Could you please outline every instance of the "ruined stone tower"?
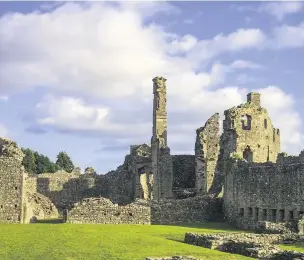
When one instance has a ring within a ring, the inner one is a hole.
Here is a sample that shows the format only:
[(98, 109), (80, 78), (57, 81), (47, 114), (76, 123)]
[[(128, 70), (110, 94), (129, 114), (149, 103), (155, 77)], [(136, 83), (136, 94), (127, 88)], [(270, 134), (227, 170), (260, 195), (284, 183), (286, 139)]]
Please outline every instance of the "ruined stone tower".
[(219, 129), (220, 131), (219, 122), (219, 114), (217, 113), (210, 117), (207, 121), (204, 127), (198, 128), (196, 131), (195, 156), (195, 162), (196, 184), (197, 194), (207, 194), (209, 191), (213, 183), (218, 159), (219, 151), (219, 144), (220, 140)]
[(154, 96), (153, 105), (153, 135), (151, 140), (152, 158), (153, 187), (152, 199), (157, 200), (161, 198), (165, 198), (172, 197), (173, 170), (172, 159), (169, 148), (167, 145), (167, 121), (166, 98), (166, 79), (162, 77), (155, 77), (153, 80), (153, 92)]
[(266, 109), (260, 106), (260, 93), (249, 93), (247, 96), (247, 103), (229, 109), (224, 112), (225, 116), (223, 123), (224, 132), (221, 139), (221, 151), (223, 158), (228, 158), (233, 153), (238, 157), (243, 158), (249, 162), (265, 162), (269, 161), (276, 162), (277, 155), (280, 151), (280, 134), (279, 129), (275, 129), (272, 125), (271, 120)]

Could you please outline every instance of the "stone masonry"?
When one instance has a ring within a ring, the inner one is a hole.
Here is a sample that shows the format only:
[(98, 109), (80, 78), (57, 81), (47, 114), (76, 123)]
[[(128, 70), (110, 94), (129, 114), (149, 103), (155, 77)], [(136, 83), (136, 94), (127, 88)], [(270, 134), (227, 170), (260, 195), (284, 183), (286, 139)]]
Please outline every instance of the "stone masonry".
[(291, 241), (296, 242), (304, 242), (304, 236), (292, 235), (271, 235), (259, 234), (237, 233), (225, 233), (203, 234), (186, 233), (184, 241), (186, 243), (211, 249), (214, 249), (225, 252), (230, 253), (243, 255), (249, 257), (261, 259), (304, 259), (304, 254), (292, 251), (286, 251), (281, 249), (277, 244), (282, 244), (286, 242), (290, 243)]
[(225, 118), (223, 122), (223, 132), (221, 142), (221, 152), (224, 159), (229, 158), (231, 154), (234, 154), (240, 158), (244, 158), (247, 162), (266, 162), (270, 161), (275, 162), (280, 151), (280, 134), (279, 129), (273, 128), (270, 118), (265, 108), (261, 107), (260, 100), (260, 94), (256, 93), (249, 93), (247, 96), (247, 103), (232, 108), (225, 111)]
[(217, 113), (208, 119), (204, 127), (202, 127), (196, 130), (195, 156), (195, 163), (196, 183), (196, 187), (198, 194), (207, 194), (214, 181), (215, 170), (217, 165), (219, 150), (220, 135), (219, 134), (219, 114)]
[(24, 194), (23, 185), (24, 175), (23, 177), (24, 170), (22, 162), (24, 155), (15, 142), (5, 138), (0, 138), (0, 223), (22, 223), (23, 219), (23, 198)]
[(110, 200), (100, 197), (102, 198), (91, 198), (85, 199), (75, 205), (75, 207), (68, 213), (68, 217), (67, 222), (76, 224), (81, 223), (87, 223), (110, 224), (150, 224), (150, 208), (145, 200), (137, 200), (133, 203), (129, 204), (125, 206), (120, 206), (117, 204), (113, 204)]
[(167, 125), (166, 94), (166, 79), (162, 77), (155, 77), (153, 80), (153, 92), (154, 96), (153, 105), (153, 135), (151, 139), (152, 159), (153, 187), (152, 195), (154, 200), (158, 200), (161, 198), (168, 198), (172, 197), (173, 169), (172, 158), (170, 154), (170, 149), (167, 144)]

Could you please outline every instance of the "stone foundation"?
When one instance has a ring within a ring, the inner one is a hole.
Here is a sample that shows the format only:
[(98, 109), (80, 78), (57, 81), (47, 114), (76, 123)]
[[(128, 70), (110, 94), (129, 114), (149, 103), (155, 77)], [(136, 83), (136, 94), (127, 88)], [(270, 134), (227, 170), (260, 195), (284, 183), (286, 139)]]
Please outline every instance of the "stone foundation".
[[(224, 252), (243, 255), (249, 257), (263, 259), (294, 259), (296, 258), (280, 258), (285, 256), (298, 256), (303, 257), (298, 259), (304, 259), (304, 255), (298, 252), (288, 251), (283, 250), (278, 246), (274, 244), (277, 244), (295, 242), (304, 242), (304, 236), (295, 235), (267, 234), (259, 234), (237, 233), (226, 233), (204, 234), (200, 234), (186, 233), (184, 241), (185, 243), (203, 247), (211, 249), (215, 249)], [(279, 258), (274, 258), (276, 257), (281, 257)]]

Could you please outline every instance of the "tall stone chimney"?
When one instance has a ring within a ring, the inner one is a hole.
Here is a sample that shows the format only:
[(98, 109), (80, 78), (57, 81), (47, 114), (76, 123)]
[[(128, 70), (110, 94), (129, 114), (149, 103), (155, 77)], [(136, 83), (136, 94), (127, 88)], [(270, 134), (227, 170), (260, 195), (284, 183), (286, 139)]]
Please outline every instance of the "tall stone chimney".
[(172, 197), (173, 171), (172, 158), (170, 154), (170, 150), (167, 144), (167, 121), (166, 98), (166, 79), (162, 77), (155, 77), (153, 80), (153, 92), (154, 96), (153, 105), (153, 133), (151, 141), (152, 157), (153, 186), (152, 199), (157, 200), (161, 198), (167, 198)]
[(257, 106), (260, 106), (261, 104), (260, 99), (260, 95), (259, 93), (251, 92), (252, 93), (248, 93), (247, 96), (247, 102), (251, 102)]

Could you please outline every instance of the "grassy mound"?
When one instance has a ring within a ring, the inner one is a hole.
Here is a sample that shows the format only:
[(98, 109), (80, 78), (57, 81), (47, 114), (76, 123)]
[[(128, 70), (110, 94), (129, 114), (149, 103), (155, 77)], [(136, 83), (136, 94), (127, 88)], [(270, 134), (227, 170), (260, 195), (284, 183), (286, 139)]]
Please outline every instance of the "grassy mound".
[(39, 223), (41, 224), (16, 225), (12, 224), (8, 225), (0, 224), (0, 260), (42, 260), (88, 260), (95, 260), (128, 259), (132, 260), (141, 259), (150, 256), (190, 255), (210, 260), (217, 259), (251, 259), (242, 256), (229, 254), (190, 245), (184, 244), (183, 240), (185, 232), (197, 232), (202, 233), (236, 231), (224, 223), (209, 223), (193, 226), (122, 225), (94, 225), (86, 224), (80, 225)]

